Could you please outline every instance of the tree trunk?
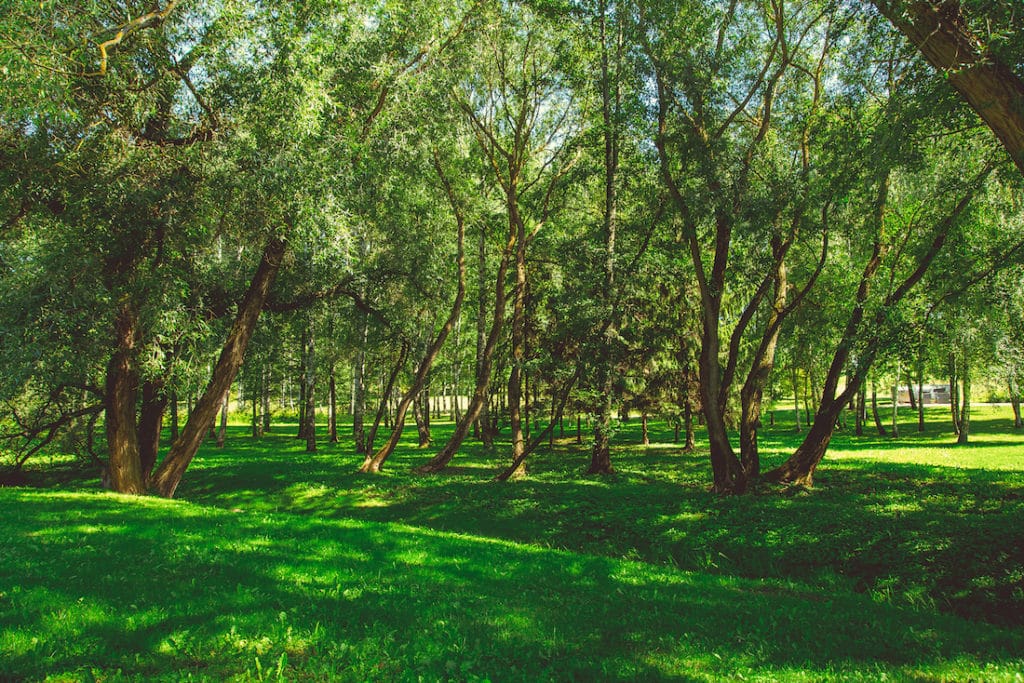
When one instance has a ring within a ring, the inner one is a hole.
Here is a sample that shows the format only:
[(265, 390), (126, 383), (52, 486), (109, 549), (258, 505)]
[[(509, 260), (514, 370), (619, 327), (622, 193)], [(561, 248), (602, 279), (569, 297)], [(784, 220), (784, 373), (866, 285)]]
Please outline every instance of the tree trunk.
[[(373, 453), (375, 437), (382, 419), (387, 417), (390, 400), (397, 378), (405, 364), (408, 355), (409, 347), (408, 342), (403, 341), (397, 361), (390, 374), (383, 383), (381, 398), (374, 420), (365, 442), (367, 453)], [(364, 462), (364, 467), (370, 458), (368, 454)]]
[(430, 431), (430, 418), (429, 403), (421, 397), (414, 400), (412, 404), (414, 415), (414, 419), (417, 427), (418, 441), (418, 448), (428, 448), (431, 442)]
[(791, 376), (794, 401), (795, 430), (798, 434), (802, 431), (799, 400), (799, 387), (796, 367), (794, 363), (791, 368)]
[(369, 315), (363, 312), (362, 316), (361, 341), (353, 363), (352, 398), (353, 432), (356, 453), (363, 454), (369, 453), (372, 446), (368, 448), (364, 425), (366, 405), (366, 383), (365, 379), (366, 363), (366, 347), (368, 343), (369, 327)]
[(225, 392), (222, 399), (220, 411), (220, 419), (219, 428), (216, 433), (216, 448), (222, 448), (225, 446), (226, 436), (227, 418), (230, 396), (230, 387)]
[(329, 439), (330, 443), (338, 443), (337, 416), (337, 391), (335, 369), (335, 365), (332, 363), (329, 368), (329, 406), (328, 425)]
[(872, 416), (875, 423), (878, 434), (883, 437), (888, 435), (887, 431), (884, 426), (881, 419), (877, 401), (877, 389), (875, 380), (872, 377), (871, 386), (871, 406)]
[(304, 440), (307, 438), (307, 428), (308, 424), (307, 417), (307, 395), (308, 381), (307, 358), (307, 349), (309, 330), (307, 326), (302, 333), (299, 346), (300, 364), (298, 379), (299, 390), (298, 409), (298, 427), (295, 439)]
[(961, 371), (962, 381), (962, 402), (959, 414), (959, 425), (957, 443), (959, 445), (963, 445), (968, 443), (970, 424), (971, 396), (971, 366), (969, 353), (969, 345), (965, 343), (963, 347), (963, 359)]
[[(513, 251), (516, 247), (517, 233), (512, 226), (507, 244), (503, 252), (495, 280), (494, 315), (491, 326), (479, 363), (475, 390), (465, 413), (446, 444), (430, 461), (415, 470), (419, 474), (435, 473), (441, 471), (450, 462), (468, 434), (473, 422), (480, 418), (490, 397), (490, 385), (494, 355), (500, 338), (505, 316), (505, 280)], [(485, 445), (488, 445), (486, 433), (491, 431), (490, 421), (481, 420), (480, 427), (484, 433)]]
[(1011, 373), (1007, 381), (1008, 386), (1011, 406), (1014, 417), (1014, 429), (1021, 429), (1024, 425), (1022, 421), (1021, 408), (1021, 393), (1020, 386), (1016, 378), (1015, 374)]
[(834, 429), (835, 422), (845, 402), (836, 400), (827, 401), (823, 400), (813, 423), (801, 444), (791, 457), (779, 467), (765, 474), (764, 478), (770, 481), (808, 486), (812, 486), (814, 472), (827, 451)]
[(899, 388), (899, 384), (898, 380), (899, 376), (899, 372), (897, 367), (897, 373), (892, 386), (892, 415), (891, 430), (892, 438), (896, 439), (899, 438), (898, 413), (898, 404), (899, 398), (898, 394)]
[(263, 433), (271, 433), (270, 389), (269, 372), (264, 364), (261, 374), (261, 389)]
[(262, 424), (259, 413), (259, 405), (261, 398), (257, 393), (253, 393), (250, 398), (251, 402), (251, 433), (253, 439), (259, 439), (263, 437)]
[(959, 408), (960, 393), (959, 390), (959, 378), (957, 372), (957, 365), (955, 355), (952, 351), (949, 355), (949, 385), (950, 405), (951, 415), (954, 431), (958, 435), (960, 430), (961, 420)]
[[(446, 340), (459, 319), (466, 290), (466, 265), (464, 244), (465, 238), (465, 221), (462, 206), (444, 172), (439, 159), (435, 156), (434, 160), (435, 168), (444, 187), (457, 222), (457, 252), (456, 259), (457, 281), (457, 290), (450, 313), (435, 338), (427, 348), (415, 374), (412, 385), (399, 404), (396, 413), (395, 426), (387, 443), (372, 457), (364, 461), (360, 471), (365, 472), (379, 472), (381, 467), (397, 445), (404, 427), (405, 416), (409, 406), (425, 388), (430, 371)], [(425, 447), (430, 444), (429, 427), (430, 404), (427, 398), (424, 417), (427, 425), (426, 433), (420, 431), (421, 447)], [(469, 425), (463, 427), (463, 438)]]
[[(486, 264), (486, 226), (482, 222), (478, 244), (478, 293), (476, 331), (475, 380), (477, 387), (482, 383), (482, 374), (484, 367), (484, 355), (488, 337), (487, 330), (487, 302), (485, 276), (487, 271)], [(474, 420), (473, 425), (474, 436), (483, 440), (488, 448), (492, 445), (491, 441), (489, 407), (489, 400), (484, 400), (480, 408), (478, 419)]]
[(203, 436), (215, 417), (220, 399), (229, 388), (244, 358), (245, 351), (282, 260), (286, 249), (286, 241), (276, 237), (269, 240), (263, 252), (260, 264), (240, 305), (232, 328), (225, 342), (208, 386), (198, 401), (178, 440), (173, 443), (169, 452), (155, 472), (151, 481), (151, 487), (162, 496), (172, 497), (184, 473), (201, 445)]
[(921, 52), (928, 62), (934, 66), (962, 96), (996, 135), (1021, 173), (1024, 173), (1024, 82), (1002, 58), (994, 53), (969, 31), (967, 22), (961, 12), (961, 2), (927, 0), (873, 0), (876, 6)]
[(643, 411), (641, 416), (642, 438), (641, 442), (645, 447), (650, 445), (648, 418), (649, 419), (647, 412)]
[(908, 391), (909, 401), (910, 407), (912, 411), (918, 411), (918, 403), (917, 396), (915, 396), (914, 385), (913, 380), (909, 373), (908, 374), (906, 380), (906, 387)]
[(695, 451), (695, 432), (692, 407), (689, 398), (684, 404), (684, 424), (685, 438), (684, 451), (688, 453)]
[(307, 321), (303, 352), (304, 367), (303, 384), (304, 406), (302, 427), (301, 432), (305, 441), (305, 449), (307, 453), (317, 452), (316, 433), (316, 402), (315, 398), (316, 376), (315, 336), (312, 321)]
[(138, 439), (141, 471), (143, 482), (149, 479), (158, 457), (163, 417), (168, 401), (167, 397), (162, 393), (162, 382), (147, 381), (142, 385), (142, 398), (138, 426)]
[(925, 430), (925, 424), (923, 392), (924, 367), (923, 354), (923, 350), (919, 348), (917, 363), (917, 404), (918, 432), (922, 434)]
[[(514, 185), (508, 193), (508, 202), (509, 220), (516, 232), (515, 288), (513, 294), (513, 310), (511, 324), (511, 359), (512, 365), (508, 383), (508, 398), (513, 462), (521, 461), (526, 447), (523, 426), (522, 406), (523, 374), (525, 359), (526, 329), (526, 295), (527, 281), (526, 258), (526, 237), (525, 224), (519, 214), (518, 201)], [(526, 476), (525, 464), (521, 462), (519, 467), (511, 474), (511, 478)]]
[(599, 9), (599, 23), (601, 55), (601, 89), (604, 149), (604, 192), (603, 225), (605, 242), (604, 285), (601, 294), (601, 302), (604, 309), (603, 336), (600, 340), (596, 362), (598, 368), (599, 410), (595, 420), (593, 446), (588, 474), (610, 474), (614, 472), (611, 462), (609, 445), (614, 395), (617, 341), (616, 324), (617, 310), (615, 289), (616, 283), (616, 266), (617, 210), (618, 206), (617, 179), (619, 160), (620, 93), (618, 73), (621, 50), (616, 39), (615, 61), (613, 65), (607, 25), (608, 0), (602, 0)]
[(126, 298), (121, 304), (115, 322), (115, 335), (117, 346), (107, 368), (105, 394), (105, 427), (108, 445), (109, 457), (105, 479), (114, 492), (137, 495), (145, 491), (136, 424), (136, 404), (139, 381), (134, 358), (137, 335), (137, 314)]

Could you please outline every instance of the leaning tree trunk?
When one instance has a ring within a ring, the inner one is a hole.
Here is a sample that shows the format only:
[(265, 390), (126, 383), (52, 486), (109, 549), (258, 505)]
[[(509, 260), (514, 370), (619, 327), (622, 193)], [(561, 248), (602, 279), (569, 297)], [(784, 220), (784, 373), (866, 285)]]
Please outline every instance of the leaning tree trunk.
[(221, 397), (228, 390), (244, 359), (245, 350), (252, 335), (271, 286), (280, 268), (286, 248), (285, 240), (275, 237), (270, 239), (264, 249), (261, 260), (248, 289), (239, 306), (235, 321), (225, 342), (208, 386), (198, 401), (178, 440), (173, 443), (169, 452), (151, 477), (151, 488), (162, 496), (172, 497), (184, 473), (201, 445), (205, 433), (214, 420)]
[[(425, 387), (430, 371), (446, 340), (459, 319), (466, 291), (466, 266), (464, 245), (465, 235), (465, 220), (461, 205), (436, 155), (434, 159), (435, 168), (445, 189), (457, 222), (457, 253), (456, 258), (457, 280), (457, 291), (450, 313), (433, 341), (428, 347), (418, 367), (411, 386), (397, 407), (395, 423), (391, 436), (382, 448), (371, 457), (367, 457), (360, 469), (363, 472), (379, 472), (383, 464), (396, 447), (401, 437), (408, 408)], [(425, 419), (429, 420), (430, 407), (428, 401)], [(429, 429), (426, 441), (429, 445)], [(468, 424), (464, 429), (468, 432)]]
[[(877, 334), (870, 336), (858, 359), (858, 364), (846, 389), (836, 400), (839, 377), (850, 356), (850, 350), (861, 331), (865, 308), (872, 281), (882, 261), (883, 250), (879, 238), (888, 190), (889, 177), (887, 172), (880, 184), (874, 215), (876, 237), (872, 255), (865, 267), (857, 293), (855, 305), (827, 374), (817, 418), (808, 437), (786, 463), (766, 475), (767, 479), (778, 482), (792, 482), (811, 483), (814, 471), (826, 452), (838, 413), (856, 390), (873, 363), (882, 341)], [(876, 329), (883, 326), (887, 311), (897, 304), (919, 283), (942, 248), (949, 233), (994, 167), (987, 165), (976, 177), (972, 186), (932, 232), (931, 242), (911, 273), (883, 299), (881, 307), (876, 310), (872, 327)]]
[(383, 381), (381, 399), (372, 424), (365, 441), (365, 446), (368, 453), (373, 451), (376, 435), (382, 420), (387, 416), (391, 397), (397, 378), (405, 364), (410, 346), (407, 341), (403, 340), (397, 361), (387, 379)]
[(995, 54), (970, 32), (959, 2), (915, 0), (872, 0), (879, 9), (920, 51), (927, 61), (940, 71), (996, 135), (1020, 171), (1024, 174), (1024, 81), (1013, 72), (1012, 64), (1007, 64), (1000, 55)]
[[(472, 425), (481, 415), (490, 397), (490, 384), (493, 366), (494, 354), (500, 338), (504, 322), (506, 301), (506, 287), (505, 280), (513, 251), (516, 247), (517, 232), (513, 229), (503, 252), (495, 280), (494, 315), (489, 333), (479, 360), (475, 390), (465, 413), (457, 424), (454, 432), (440, 452), (428, 462), (415, 470), (419, 475), (439, 472), (448, 465), (468, 434)], [(492, 429), (491, 424), (481, 419), (480, 428), (484, 433), (485, 445), (487, 437), (486, 433)]]
[(109, 482), (109, 487), (116, 492), (135, 495), (142, 494), (145, 490), (136, 425), (136, 404), (139, 381), (134, 358), (137, 339), (137, 314), (130, 302), (125, 299), (120, 306), (115, 323), (115, 330), (117, 346), (107, 368), (105, 394), (105, 427), (108, 445), (109, 459), (104, 479)]
[(875, 380), (872, 377), (871, 386), (871, 406), (872, 416), (879, 436), (884, 437), (888, 435), (887, 431), (884, 426), (881, 419), (877, 401), (877, 389)]

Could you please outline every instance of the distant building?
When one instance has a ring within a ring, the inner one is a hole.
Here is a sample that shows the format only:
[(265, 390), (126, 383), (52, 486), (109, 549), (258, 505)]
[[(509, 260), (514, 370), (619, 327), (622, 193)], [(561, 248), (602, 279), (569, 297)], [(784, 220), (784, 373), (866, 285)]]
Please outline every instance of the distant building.
[[(921, 387), (921, 397), (924, 404), (948, 404), (950, 401), (950, 393), (948, 385), (933, 384), (926, 384)], [(910, 399), (907, 388), (902, 388), (899, 392), (899, 402), (902, 404), (910, 404)], [(918, 388), (915, 384), (914, 389), (916, 398)]]

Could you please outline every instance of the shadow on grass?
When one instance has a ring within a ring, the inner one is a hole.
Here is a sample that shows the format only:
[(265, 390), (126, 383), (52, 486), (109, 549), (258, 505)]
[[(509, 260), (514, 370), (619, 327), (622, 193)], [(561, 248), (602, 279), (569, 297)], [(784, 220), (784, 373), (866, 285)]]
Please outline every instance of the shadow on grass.
[(859, 596), (778, 582), (761, 582), (669, 570), (639, 563), (542, 549), (403, 526), (290, 515), (239, 514), (180, 503), (98, 495), (0, 491), (10, 534), (0, 564), (0, 678), (112, 674), (151, 679), (172, 672), (216, 679), (231, 675), (273, 673), (284, 679), (401, 680), (488, 677), (492, 680), (718, 680), (729, 674), (780, 677), (796, 672), (814, 679), (839, 673), (871, 680), (882, 672), (909, 673), (957, 664), (962, 671), (1019, 669), (1024, 634), (929, 612), (896, 607)]
[[(823, 591), (848, 590), (867, 593), (879, 601), (956, 613), (961, 616), (1012, 626), (1024, 626), (1024, 476), (1020, 472), (959, 469), (845, 457), (822, 466), (814, 489), (764, 489), (740, 498), (720, 498), (707, 492), (707, 453), (684, 454), (680, 447), (619, 445), (613, 457), (619, 474), (609, 477), (584, 477), (588, 454), (573, 444), (561, 443), (534, 456), (528, 480), (503, 484), (489, 481), (504, 461), (504, 447), (490, 453), (471, 445), (456, 459), (457, 469), (433, 477), (413, 477), (407, 472), (430, 455), (407, 442), (394, 455), (382, 476), (356, 474), (360, 459), (341, 445), (308, 456), (297, 442), (285, 438), (260, 444), (236, 439), (225, 452), (204, 451), (178, 493), (185, 499), (229, 509), (370, 522), (397, 522), (424, 528), (651, 563), (723, 576), (800, 581)], [(788, 454), (786, 443), (774, 436), (765, 439), (766, 467)]]

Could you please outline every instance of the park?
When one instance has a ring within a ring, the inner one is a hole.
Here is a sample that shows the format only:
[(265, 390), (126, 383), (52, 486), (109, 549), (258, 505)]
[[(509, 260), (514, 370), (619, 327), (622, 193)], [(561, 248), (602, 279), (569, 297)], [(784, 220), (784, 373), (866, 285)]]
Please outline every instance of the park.
[(355, 0), (178, 0), (78, 3), (13, 0), (0, 27), (0, 681), (723, 681), (1024, 681), (1024, 14), (1015, 0)]

